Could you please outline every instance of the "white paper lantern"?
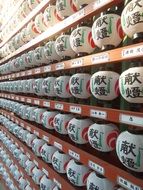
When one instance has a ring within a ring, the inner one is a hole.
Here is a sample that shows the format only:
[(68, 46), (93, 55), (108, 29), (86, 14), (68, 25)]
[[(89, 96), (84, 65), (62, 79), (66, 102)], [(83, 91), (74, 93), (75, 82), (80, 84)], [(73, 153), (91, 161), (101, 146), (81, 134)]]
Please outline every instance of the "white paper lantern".
[[(133, 0), (127, 4), (122, 13), (121, 17), (121, 21), (122, 27), (125, 33), (126, 34), (131, 38), (135, 38), (139, 35), (137, 34), (143, 33), (143, 23), (142, 23), (143, 21), (142, 14), (143, 0), (137, 1), (135, 0)], [(136, 15), (138, 19), (137, 21), (134, 16), (135, 15)]]
[(44, 46), (43, 46), (36, 48), (34, 51), (34, 57), (36, 64), (35, 62), (34, 66), (35, 64), (39, 66), (40, 65), (48, 63), (48, 61), (45, 55), (44, 50)]
[(53, 120), (55, 116), (56, 114), (57, 116), (57, 112), (53, 111), (47, 111), (43, 113), (42, 118), (42, 124), (45, 128), (50, 129), (54, 129), (53, 124)]
[(67, 127), (68, 134), (71, 140), (78, 144), (86, 144), (88, 141), (88, 130), (89, 126), (93, 124), (93, 122), (89, 119), (80, 119), (74, 118), (70, 120)]
[(39, 96), (45, 95), (44, 94), (42, 86), (44, 79), (42, 78), (38, 78), (40, 79), (35, 79), (33, 87), (34, 91), (35, 94)]
[(88, 139), (91, 146), (97, 150), (101, 151), (102, 152), (108, 152), (113, 150), (116, 146), (116, 141), (119, 134), (119, 131), (115, 124), (110, 123), (108, 124), (96, 124), (96, 123), (94, 124), (89, 127), (88, 134)]
[(50, 41), (47, 43), (46, 44), (44, 47), (44, 53), (47, 60), (47, 63), (51, 63), (60, 61), (60, 57), (57, 53), (55, 49), (55, 41)]
[(57, 78), (56, 79), (54, 85), (54, 89), (57, 96), (61, 98), (69, 98), (73, 96), (70, 94), (69, 85), (70, 76), (61, 76)]
[(31, 39), (34, 38), (39, 35), (39, 33), (36, 28), (35, 24), (32, 20), (31, 22), (29, 22), (26, 29), (27, 29), (27, 32), (26, 32), (29, 37), (30, 35)]
[(39, 13), (35, 18), (35, 22), (34, 20), (36, 28), (39, 33), (41, 33), (45, 31), (46, 31), (47, 27), (44, 22), (44, 19), (42, 11), (41, 13)]
[(55, 170), (59, 173), (66, 173), (66, 169), (67, 165), (70, 160), (71, 159), (69, 155), (64, 154), (63, 152), (57, 151), (53, 154), (52, 159), (52, 165)]
[(56, 94), (54, 90), (54, 86), (55, 80), (57, 78), (53, 77), (48, 77), (44, 79), (42, 85), (42, 87), (44, 95), (51, 97), (56, 96)]
[(57, 0), (56, 2), (56, 6), (57, 18), (60, 20), (62, 20), (67, 17), (73, 14), (75, 11), (72, 6), (71, 2), (68, 0)]
[(26, 161), (30, 159), (28, 158), (24, 153), (20, 155), (19, 160), (20, 165), (24, 168), (26, 167)]
[(41, 148), (41, 151), (40, 151), (42, 159), (47, 163), (52, 163), (52, 157), (55, 152), (56, 152), (57, 148), (53, 146), (52, 146), (49, 144), (45, 143)]
[(32, 190), (32, 189), (28, 184), (25, 188), (25, 190)]
[(26, 139), (26, 144), (30, 147), (32, 147), (32, 142), (35, 141), (33, 140), (37, 138), (37, 136), (33, 134), (29, 133), (31, 134), (27, 134)]
[(28, 107), (27, 110), (26, 115), (26, 119), (30, 121), (34, 121), (33, 116), (34, 110), (38, 107)]
[(43, 189), (48, 190), (53, 190), (56, 186), (56, 184), (45, 175), (41, 178), (40, 183), (40, 190), (45, 190)]
[(119, 81), (119, 86), (120, 92), (123, 98), (127, 101), (131, 103), (143, 103), (143, 92), (142, 88), (143, 84), (143, 67), (132, 67), (134, 68), (130, 68), (122, 73), (120, 76)]
[(95, 0), (72, 0), (72, 4), (73, 10), (78, 11), (80, 8), (85, 6), (94, 1)]
[(91, 92), (95, 98), (99, 99), (100, 100), (113, 100), (119, 96), (119, 83), (118, 85), (119, 78), (119, 74), (115, 72), (111, 71), (99, 71), (92, 75), (91, 79), (90, 80), (90, 86)]
[(89, 174), (89, 168), (79, 163), (75, 163), (77, 162), (73, 159), (71, 160), (70, 160), (67, 166), (67, 169), (66, 170), (67, 176), (70, 182), (76, 186), (85, 186), (86, 184), (87, 178)]
[(58, 133), (63, 134), (68, 134), (67, 129), (69, 121), (74, 117), (72, 114), (64, 114), (60, 113), (56, 115), (53, 120), (53, 124), (54, 128)]
[(15, 177), (16, 181), (20, 181), (19, 180), (22, 176), (22, 175), (17, 169), (14, 173), (14, 179)]
[(28, 1), (24, 1), (22, 4), (22, 8), (24, 16), (26, 17), (31, 11), (30, 7), (29, 6)]
[(42, 155), (40, 154), (42, 146), (45, 144), (45, 141), (41, 139), (34, 139), (32, 143), (32, 149), (36, 155), (37, 156), (41, 157), (40, 156)]
[(68, 58), (69, 59), (74, 58), (76, 54), (75, 53), (72, 49), (70, 43), (70, 35), (68, 35), (64, 34), (60, 36), (56, 39), (55, 44), (55, 49), (57, 53), (61, 58), (62, 59)]
[(44, 15), (44, 22), (48, 28), (51, 27), (56, 24), (59, 20), (57, 19), (56, 12), (56, 6), (55, 5), (51, 5), (49, 6), (45, 9), (44, 13), (43, 17)]
[(22, 119), (26, 119), (26, 115), (27, 109), (28, 108), (30, 107), (26, 105), (22, 105), (24, 106), (21, 106), (19, 112), (20, 110), (19, 114)]
[(32, 170), (33, 170), (35, 166), (34, 162), (33, 162), (29, 160), (27, 160), (25, 164), (26, 164), (26, 165), (25, 169), (28, 175), (31, 176), (32, 176)]
[(32, 170), (33, 176), (32, 174), (32, 178), (36, 184), (40, 185), (40, 181), (43, 176), (44, 176), (44, 172), (39, 169), (36, 167)]
[(116, 151), (119, 159), (125, 167), (129, 168), (129, 169), (134, 171), (137, 172), (143, 172), (143, 135), (138, 133), (139, 134), (135, 134), (131, 132), (125, 131), (118, 136), (118, 137), (116, 145)]
[(115, 184), (114, 184), (110, 181), (104, 177), (99, 177), (95, 172), (91, 172), (87, 179), (87, 190), (93, 189), (104, 190), (111, 189), (109, 190), (114, 190)]
[(96, 20), (93, 24), (92, 29), (92, 36), (95, 43), (98, 47), (103, 49), (107, 46), (111, 46), (116, 47), (120, 44), (124, 36), (123, 33), (121, 25), (121, 20), (119, 15), (115, 14), (106, 14), (101, 16), (97, 19)]
[(47, 110), (40, 108), (36, 108), (38, 109), (35, 109), (33, 114), (33, 118), (35, 122), (41, 124), (42, 122), (43, 113)]
[(81, 26), (83, 27), (79, 27), (72, 31), (71, 35), (70, 36), (70, 43), (71, 47), (76, 54), (82, 54), (80, 55), (84, 54), (83, 55), (89, 54), (93, 52), (95, 48), (95, 46), (94, 42), (92, 38), (91, 28), (86, 26)]
[(71, 94), (77, 98), (84, 99), (85, 99), (89, 98), (91, 94), (90, 91), (90, 81), (91, 75), (84, 73), (79, 73), (72, 75), (70, 79), (69, 84)]
[(19, 180), (19, 185), (20, 189), (25, 190), (25, 188), (28, 184), (27, 180), (25, 180), (22, 176)]
[(34, 93), (34, 89), (35, 79), (28, 79), (27, 81), (26, 79), (25, 86), (25, 93)]
[(14, 156), (17, 160), (19, 157), (21, 153), (22, 155), (22, 151), (18, 148), (14, 150), (13, 153)]
[(28, 0), (28, 3), (31, 10), (35, 8), (40, 2), (39, 0)]
[(33, 67), (35, 63), (34, 54), (34, 50), (32, 50), (27, 53), (26, 54), (25, 60), (27, 65), (30, 67)]

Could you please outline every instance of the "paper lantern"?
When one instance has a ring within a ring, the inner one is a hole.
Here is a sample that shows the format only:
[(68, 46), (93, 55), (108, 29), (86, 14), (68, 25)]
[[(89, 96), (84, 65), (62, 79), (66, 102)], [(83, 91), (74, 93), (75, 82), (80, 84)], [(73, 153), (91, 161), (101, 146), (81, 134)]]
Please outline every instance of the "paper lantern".
[(113, 150), (116, 146), (116, 141), (119, 134), (119, 131), (115, 124), (110, 123), (108, 124), (98, 124), (96, 123), (94, 124), (89, 127), (88, 134), (88, 139), (91, 146), (97, 150), (101, 151), (102, 152), (108, 152)]
[(13, 153), (14, 156), (17, 160), (19, 157), (21, 153), (22, 155), (22, 151), (18, 148), (14, 150)]
[(42, 87), (44, 95), (51, 97), (56, 96), (56, 94), (54, 90), (54, 86), (55, 80), (57, 78), (53, 77), (48, 77), (44, 79), (42, 85)]
[(73, 10), (77, 11), (81, 8), (85, 6), (94, 1), (95, 0), (72, 0), (72, 4)]
[(52, 146), (49, 144), (45, 143), (41, 148), (41, 151), (40, 151), (42, 159), (47, 163), (52, 163), (52, 157), (55, 152), (56, 152), (57, 148), (53, 146)]
[(27, 35), (28, 35), (32, 38), (30, 39), (34, 38), (39, 35), (39, 33), (36, 28), (35, 24), (32, 20), (31, 22), (29, 22), (26, 29), (27, 29)]
[(40, 181), (43, 176), (44, 176), (44, 172), (39, 169), (36, 167), (32, 170), (32, 174), (33, 172), (32, 178), (37, 185), (40, 185)]
[(47, 27), (51, 27), (56, 24), (59, 20), (57, 19), (56, 12), (56, 6), (55, 5), (51, 5), (49, 6), (45, 9), (44, 13), (43, 17), (44, 15), (44, 23), (45, 23)]
[(45, 175), (41, 178), (40, 183), (40, 190), (45, 190), (43, 189), (48, 190), (54, 190), (54, 189), (56, 186), (56, 184)]
[(91, 28), (86, 26), (80, 26), (82, 27), (78, 27), (74, 30), (72, 32), (70, 36), (70, 43), (71, 47), (75, 53), (81, 55), (79, 54), (84, 55), (89, 54), (93, 52), (95, 48), (95, 46), (94, 42), (92, 38), (92, 35)]
[(12, 160), (8, 159), (6, 161), (6, 166), (9, 168), (12, 163)]
[(108, 101), (113, 100), (119, 96), (119, 86), (118, 82), (119, 78), (119, 74), (115, 72), (111, 71), (99, 71), (92, 75), (92, 76), (90, 80), (90, 86), (91, 92), (95, 98), (99, 99), (100, 100), (106, 100)]
[(89, 98), (91, 94), (90, 91), (90, 81), (91, 75), (84, 73), (79, 73), (72, 75), (70, 79), (69, 84), (71, 94), (77, 98), (84, 99), (85, 99)]
[(68, 0), (57, 0), (56, 3), (56, 11), (58, 20), (62, 20), (67, 17), (73, 14), (75, 11), (72, 6), (72, 3)]
[(17, 169), (14, 173), (14, 177), (16, 181), (20, 181), (19, 180), (22, 176), (22, 175)]
[(94, 42), (99, 48), (106, 49), (106, 47), (117, 47), (121, 42), (124, 36), (123, 33), (121, 25), (121, 20), (119, 15), (115, 14), (105, 14), (107, 15), (103, 15), (96, 19), (97, 20), (93, 23), (92, 30), (92, 35)]
[(28, 184), (27, 180), (25, 180), (22, 176), (19, 180), (19, 187), (21, 190), (25, 190), (25, 188)]
[(55, 49), (57, 53), (61, 58), (62, 59), (69, 59), (74, 58), (76, 54), (75, 53), (72, 49), (70, 43), (70, 35), (62, 34), (64, 35), (61, 35), (56, 39), (55, 44)]
[(25, 188), (25, 190), (32, 190), (32, 189), (28, 184)]
[(42, 122), (42, 117), (43, 113), (47, 110), (41, 108), (37, 108), (36, 110), (35, 108), (33, 115), (34, 113), (33, 118), (36, 123), (37, 123), (41, 124)]
[[(130, 1), (132, 2), (129, 2), (123, 10), (121, 17), (121, 21), (122, 27), (126, 35), (127, 34), (130, 38), (134, 38), (135, 39), (139, 37), (142, 37), (143, 29), (142, 30), (143, 26), (142, 20), (143, 21), (141, 14), (142, 15), (143, 0), (138, 1), (134, 0)], [(137, 21), (134, 16), (135, 14), (137, 17)]]
[(27, 65), (30, 67), (33, 67), (35, 63), (34, 56), (34, 50), (32, 50), (27, 53), (26, 54), (25, 60)]
[(32, 170), (33, 170), (35, 166), (34, 162), (33, 162), (29, 160), (27, 160), (25, 164), (26, 164), (26, 165), (25, 169), (28, 175), (31, 176), (32, 176)]
[(42, 14), (42, 12), (40, 13), (35, 17), (35, 21), (33, 22), (35, 22), (35, 26), (38, 32), (41, 33), (45, 31), (46, 31), (47, 27), (44, 22), (43, 12)]
[(125, 71), (120, 75), (119, 82), (119, 86), (120, 92), (123, 98), (127, 101), (131, 103), (143, 103), (143, 92), (142, 88), (143, 84), (143, 67), (132, 67)]
[(34, 92), (36, 95), (40, 96), (44, 95), (43, 88), (42, 89), (42, 84), (44, 80), (43, 78), (37, 78), (39, 79), (35, 79), (33, 86)]
[(26, 79), (25, 86), (25, 93), (34, 93), (34, 89), (35, 79), (28, 79), (27, 81)]
[(59, 173), (64, 173), (62, 174), (66, 173), (66, 168), (69, 161), (71, 159), (69, 155), (67, 155), (60, 151), (57, 151), (53, 154), (52, 159), (52, 165), (55, 170)]
[(35, 8), (40, 2), (39, 0), (28, 0), (28, 3), (31, 10)]
[(133, 171), (138, 172), (143, 172), (143, 136), (140, 132), (140, 130), (138, 133), (134, 132), (124, 131), (119, 136), (116, 143), (116, 149), (117, 155), (122, 164), (126, 167)]
[(33, 134), (29, 133), (31, 134), (27, 134), (26, 139), (26, 144), (30, 147), (32, 147), (32, 142), (35, 141), (33, 140), (37, 138), (37, 136)]
[(78, 144), (86, 144), (88, 141), (88, 129), (91, 124), (93, 124), (93, 122), (91, 120), (87, 119), (80, 119), (74, 118), (70, 120), (67, 127), (68, 134), (71, 140)]
[(42, 146), (45, 144), (45, 141), (41, 139), (34, 139), (32, 142), (32, 148), (33, 152), (37, 155), (35, 156), (39, 156), (40, 158), (41, 154), (40, 154)]
[(17, 150), (17, 146), (15, 144), (11, 144), (9, 148), (9, 149), (12, 153), (16, 148)]
[(35, 62), (34, 66), (35, 64), (39, 66), (40, 65), (48, 63), (48, 61), (44, 53), (44, 46), (43, 46), (36, 48), (34, 51), (34, 57), (36, 64)]
[(34, 110), (38, 107), (28, 107), (27, 110), (26, 115), (26, 119), (30, 121), (34, 121), (33, 116)]
[(71, 160), (70, 160), (67, 166), (66, 173), (67, 173), (67, 177), (71, 183), (75, 185), (76, 186), (85, 186), (86, 184), (87, 178), (89, 174), (89, 168), (79, 163), (78, 163), (73, 159)]
[(57, 78), (56, 79), (54, 85), (54, 90), (57, 96), (61, 98), (69, 98), (73, 96), (70, 94), (69, 85), (70, 76), (61, 76)]
[(29, 6), (28, 1), (24, 1), (22, 4), (22, 8), (24, 16), (26, 17), (31, 11), (30, 7)]
[(55, 49), (55, 41), (49, 41), (49, 42), (45, 44), (44, 49), (44, 53), (47, 60), (47, 63), (51, 63), (60, 61), (60, 57), (57, 53)]
[(20, 165), (24, 168), (26, 167), (26, 161), (30, 159), (28, 158), (24, 153), (20, 155), (19, 160)]
[(24, 106), (21, 106), (19, 110), (19, 114), (22, 119), (26, 119), (27, 108), (28, 108), (30, 107), (26, 105), (22, 105)]
[(68, 124), (70, 120), (74, 117), (72, 114), (64, 114), (60, 113), (56, 115), (53, 120), (53, 124), (54, 128), (58, 133), (63, 134), (68, 134), (67, 129)]
[(93, 188), (93, 189), (97, 188), (95, 189), (102, 190), (108, 190), (106, 189), (114, 190), (115, 184), (114, 184), (110, 181), (104, 177), (102, 176), (98, 176), (95, 172), (91, 172), (87, 179), (87, 190), (89, 190)]
[(50, 111), (47, 111), (43, 113), (42, 118), (42, 124), (45, 128), (50, 129), (54, 129), (53, 124), (53, 120), (55, 116), (56, 114), (57, 116), (57, 112), (53, 111), (54, 112)]

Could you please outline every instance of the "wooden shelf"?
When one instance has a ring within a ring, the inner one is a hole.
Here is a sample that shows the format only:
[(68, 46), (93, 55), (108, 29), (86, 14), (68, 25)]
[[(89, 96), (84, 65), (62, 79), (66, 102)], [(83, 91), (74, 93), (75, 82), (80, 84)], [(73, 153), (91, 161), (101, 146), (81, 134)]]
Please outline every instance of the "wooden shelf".
[(112, 6), (112, 5), (116, 5), (122, 2), (122, 0), (106, 0), (102, 1), (96, 0), (95, 2), (90, 4), (81, 10), (70, 16), (66, 19), (61, 22), (58, 23), (43, 33), (20, 48), (11, 54), (1, 60), (0, 59), (0, 64), (1, 64), (7, 61), (11, 58), (20, 54), (25, 51), (35, 47), (39, 45), (43, 42), (49, 38), (51, 38), (56, 35), (76, 25), (84, 19), (88, 18), (94, 15), (99, 13), (104, 10)]
[(46, 8), (48, 4), (54, 2), (54, 0), (43, 0), (35, 9), (34, 8), (30, 14), (28, 14), (28, 16), (20, 23), (19, 24), (11, 34), (7, 37), (5, 41), (4, 41), (0, 44), (0, 48), (3, 46), (15, 35), (23, 28), (33, 19), (34, 19), (34, 18), (38, 13), (42, 11)]
[(102, 107), (93, 106), (87, 105), (83, 105), (75, 103), (71, 103), (59, 101), (50, 100), (46, 99), (42, 99), (33, 97), (17, 95), (13, 94), (4, 93), (0, 93), (0, 97), (25, 103), (37, 106), (48, 108), (61, 111), (68, 112), (81, 115), (81, 116), (85, 116), (107, 120), (112, 122), (121, 123), (129, 125), (129, 127), (133, 125), (133, 126), (142, 127), (143, 125), (143, 113), (141, 112), (123, 111), (125, 110), (114, 109)]
[[(14, 115), (14, 114), (4, 110), (0, 110), (0, 113), (4, 116), (8, 118), (12, 121), (16, 123), (22, 127), (26, 129), (37, 136), (38, 137), (45, 140), (46, 141), (50, 144), (56, 146), (56, 147), (82, 163), (87, 166), (103, 175), (112, 181), (113, 181), (121, 185), (122, 185), (119, 181), (120, 177), (121, 178), (128, 181), (132, 184), (134, 185), (134, 184), (143, 188), (143, 183), (142, 179), (139, 179), (129, 173), (127, 173), (124, 169), (118, 168), (118, 167), (107, 162), (95, 156), (88, 152), (77, 147), (66, 141), (66, 144), (65, 141), (49, 133), (42, 130), (42, 128), (38, 128), (34, 125), (32, 125), (28, 122), (21, 119)], [(5, 130), (7, 134), (9, 134), (7, 130), (6, 128)], [(19, 141), (16, 143), (20, 143)]]
[[(19, 190), (19, 186), (18, 182), (17, 182), (9, 171), (9, 169), (4, 162), (0, 160), (0, 163), (2, 163), (4, 168), (5, 168), (7, 173), (9, 174), (10, 178), (11, 180), (12, 178), (13, 183), (15, 186), (15, 188), (16, 186), (18, 190)], [(6, 190), (8, 188), (6, 185)], [(5, 182), (5, 181), (4, 180), (4, 182)]]
[(0, 81), (6, 80), (9, 79), (15, 79), (23, 77), (27, 77), (34, 76), (47, 73), (56, 72), (62, 70), (67, 70), (75, 68), (95, 66), (98, 66), (102, 64), (110, 64), (114, 63), (116, 64), (120, 64), (121, 61), (125, 61), (126, 60), (142, 58), (143, 56), (143, 42), (137, 44), (131, 45), (124, 47), (119, 48), (108, 51), (103, 52), (83, 57), (70, 60), (61, 62), (55, 64), (51, 64), (49, 65), (31, 69), (19, 72), (18, 72), (3, 76), (0, 77)]
[(3, 148), (10, 157), (15, 165), (17, 165), (18, 169), (23, 175), (24, 179), (28, 180), (27, 181), (33, 189), (38, 190), (39, 190), (39, 186), (35, 184), (35, 183), (30, 176), (28, 176), (26, 172), (21, 166), (18, 162), (14, 157), (13, 155), (2, 142), (0, 142), (0, 146), (3, 147)]
[(6, 132), (7, 135), (16, 142), (24, 153), (29, 156), (29, 159), (33, 161), (37, 166), (40, 169), (45, 173), (46, 170), (49, 175), (49, 178), (53, 180), (53, 181), (57, 183), (57, 185), (61, 188), (59, 189), (68, 188), (71, 190), (76, 190), (76, 186), (75, 188), (72, 184), (70, 184), (68, 180), (63, 177), (55, 171), (50, 167), (43, 161), (42, 160), (41, 158), (36, 157), (36, 155), (24, 144), (19, 140), (12, 134), (3, 126), (0, 125), (0, 129), (4, 132)]

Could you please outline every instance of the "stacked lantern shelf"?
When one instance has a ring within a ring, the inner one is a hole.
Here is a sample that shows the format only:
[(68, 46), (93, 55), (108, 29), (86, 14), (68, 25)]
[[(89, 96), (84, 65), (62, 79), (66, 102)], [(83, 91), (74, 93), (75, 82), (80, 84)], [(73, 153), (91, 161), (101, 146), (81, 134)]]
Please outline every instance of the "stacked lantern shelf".
[[(119, 161), (114, 150), (113, 153), (100, 153), (92, 148), (88, 145), (80, 145), (73, 142), (68, 137), (46, 129), (40, 124), (23, 119), (17, 114), (11, 112), (7, 107), (3, 108), (0, 104), (0, 114), (14, 123), (34, 134), (40, 139), (44, 140), (44, 142), (53, 146), (90, 169), (105, 177), (111, 181), (116, 185), (114, 189), (141, 190), (143, 189), (143, 181), (142, 177), (134, 175), (132, 172), (127, 170)], [(37, 96), (33, 94), (2, 91), (0, 93), (0, 101), (1, 99), (22, 103), (29, 106), (34, 106), (52, 111), (53, 110), (62, 113), (68, 113), (75, 114), (75, 117), (87, 117), (93, 120), (97, 119), (105, 121), (109, 121), (114, 123), (121, 124), (122, 128), (127, 124), (129, 129), (135, 127), (139, 130), (143, 125), (143, 113), (135, 111), (123, 110), (115, 108), (105, 107), (95, 105), (87, 101), (86, 106), (82, 100), (77, 104), (78, 101), (74, 102), (72, 98), (71, 102), (61, 98), (48, 98), (45, 96)], [(42, 78), (49, 74), (61, 76), (60, 72), (65, 73), (70, 73), (71, 69), (76, 74), (76, 68), (79, 72), (82, 69), (89, 69), (106, 65), (115, 65), (120, 66), (121, 62), (141, 59), (143, 54), (143, 42), (138, 43), (110, 50), (68, 60), (64, 60), (59, 62), (41, 66), (37, 65), (33, 68), (21, 69), (19, 71), (11, 72), (0, 76), (0, 82), (10, 82), (23, 79)], [(67, 18), (59, 22), (20, 47), (0, 60), (0, 67), (9, 61), (16, 58), (33, 49), (34, 49), (48, 41), (48, 39), (56, 38), (60, 34), (67, 31), (72, 27), (74, 27), (84, 21), (104, 11), (113, 6), (117, 6), (124, 2), (120, 0), (96, 0), (91, 3)], [(32, 160), (39, 169), (57, 185), (57, 188), (65, 190), (68, 189), (82, 189), (75, 186), (64, 176), (55, 171), (53, 167), (45, 162), (34, 154), (25, 143), (21, 142), (19, 138), (10, 132), (4, 125), (0, 125), (0, 131), (13, 141), (20, 150)], [(27, 26), (27, 24), (37, 16), (41, 12), (43, 12), (48, 5), (56, 2), (52, 0), (44, 0), (35, 8), (29, 14), (7, 37), (0, 45), (1, 49), (2, 48), (23, 29)], [(0, 145), (12, 159), (13, 163), (17, 164), (19, 170), (23, 173), (24, 179), (28, 180), (31, 188), (35, 190), (39, 188), (38, 185), (34, 184), (33, 180), (17, 162), (10, 151), (7, 148), (1, 140)], [(17, 6), (15, 12), (17, 9), (23, 2), (22, 0)], [(0, 162), (1, 163), (5, 166), (4, 162)]]

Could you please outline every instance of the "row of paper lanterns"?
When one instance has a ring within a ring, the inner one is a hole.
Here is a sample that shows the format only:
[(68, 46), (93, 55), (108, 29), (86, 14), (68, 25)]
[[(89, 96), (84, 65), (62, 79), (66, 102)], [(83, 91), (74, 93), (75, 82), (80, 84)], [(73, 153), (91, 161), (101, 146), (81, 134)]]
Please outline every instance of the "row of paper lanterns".
[[(68, 155), (58, 150), (54, 147), (49, 145), (43, 140), (39, 139), (35, 136), (35, 138), (31, 144), (31, 146), (34, 151), (38, 157), (44, 157), (44, 160), (50, 158), (47, 162), (47, 163), (51, 163), (53, 167), (57, 172), (62, 174), (66, 173), (69, 180), (72, 183), (76, 186), (87, 186), (87, 190), (91, 190), (90, 189), (92, 185), (93, 184), (98, 187), (98, 189), (106, 190), (111, 189), (115, 189), (115, 184), (110, 181), (104, 177), (99, 175), (94, 172), (92, 172), (89, 168), (85, 166), (73, 159)], [(20, 153), (16, 156), (19, 157), (19, 162), (21, 163), (22, 167), (26, 167), (25, 170), (31, 172), (27, 174), (32, 176), (32, 177), (39, 186), (40, 183), (40, 187), (43, 187), (43, 184), (46, 188), (50, 190), (51, 189), (47, 187), (50, 182), (45, 180), (47, 178), (41, 170), (39, 171), (33, 162), (29, 160), (29, 159), (24, 153)], [(14, 155), (19, 150), (20, 151), (16, 145), (11, 146), (9, 141), (10, 141), (5, 135), (1, 133), (0, 136), (2, 141), (9, 146), (10, 144), (10, 148)], [(7, 118), (2, 117), (1, 120), (3, 120), (2, 123), (6, 123)], [(15, 134), (17, 138), (19, 136), (18, 133), (20, 132), (14, 133), (14, 129), (13, 130), (11, 129), (11, 132)], [(15, 124), (10, 121), (7, 122), (11, 122), (11, 128), (14, 128), (15, 128)], [(123, 190), (123, 188), (118, 188), (118, 190)], [(10, 131), (10, 126), (8, 128)], [(23, 130), (20, 126), (21, 130)], [(73, 173), (74, 171), (74, 175), (72, 175)], [(47, 182), (49, 183), (44, 183)]]
[[(0, 135), (1, 140), (5, 145), (9, 151), (13, 154), (14, 157), (25, 170), (28, 175), (32, 177), (33, 181), (38, 185), (40, 185), (40, 190), (43, 190), (43, 187), (45, 187), (48, 189), (58, 190), (58, 188), (55, 183), (46, 176), (43, 171), (42, 171), (36, 166), (34, 162), (29, 159), (27, 155), (18, 148), (15, 143), (10, 140), (6, 135), (1, 132)], [(4, 149), (1, 148), (0, 155), (2, 158), (3, 156), (3, 163), (4, 161), (13, 175), (15, 179), (19, 184), (19, 188), (22, 190), (32, 190), (32, 188), (29, 184), (26, 178), (24, 178), (20, 171), (19, 172), (18, 168), (13, 162), (9, 156)], [(4, 119), (6, 119), (5, 117)]]
[(8, 174), (6, 169), (4, 165), (1, 163), (0, 166), (0, 174), (5, 182), (5, 183), (9, 190), (18, 190), (17, 187), (15, 187), (14, 183), (9, 174)]
[(52, 77), (33, 79), (22, 80), (12, 81), (0, 82), (0, 90), (5, 91), (17, 93), (24, 93), (29, 94), (27, 93), (35, 94), (38, 96), (59, 97), (62, 98), (69, 98), (73, 96), (80, 99), (86, 99), (91, 97), (91, 93), (96, 99), (101, 100), (110, 101), (115, 99), (121, 94), (123, 98), (127, 101), (131, 103), (143, 103), (143, 94), (142, 90), (143, 78), (143, 67), (132, 67), (125, 71), (120, 75), (116, 72), (112, 71), (100, 71), (96, 72), (92, 75), (85, 73), (78, 73), (71, 76), (67, 75), (56, 77)]
[[(142, 14), (142, 9), (143, 1), (140, 2), (140, 6), (136, 6), (136, 2), (137, 1), (133, 0), (125, 7), (122, 13), (121, 20), (119, 15), (115, 14), (104, 14), (97, 18), (93, 24), (92, 28), (85, 26), (81, 27), (77, 27), (71, 34), (71, 36), (65, 34), (60, 40), (62, 45), (59, 46), (59, 48), (62, 58), (65, 58), (66, 54), (68, 58), (73, 58), (77, 54), (89, 54), (94, 51), (96, 46), (102, 49), (106, 49), (107, 46), (117, 47), (121, 42), (124, 36), (123, 30), (127, 36), (135, 38), (133, 39), (139, 38), (140, 34), (142, 31), (142, 22), (135, 22), (133, 15), (137, 10), (140, 15)], [(6, 56), (14, 51), (25, 43), (26, 43), (32, 38), (36, 37), (41, 32), (48, 28), (41, 22), (45, 19), (42, 18), (43, 14), (41, 13), (37, 17), (36, 23), (32, 22), (29, 23), (27, 29), (23, 29), (26, 31), (18, 34), (14, 37), (14, 40), (12, 40), (2, 48), (1, 53), (2, 51), (2, 56)], [(51, 21), (50, 23), (54, 23), (50, 14), (55, 17), (54, 11), (50, 11), (46, 16), (46, 20), (48, 18), (48, 25), (50, 25), (49, 20)], [(67, 10), (66, 13), (70, 13), (69, 8), (69, 1), (66, 1), (66, 6)], [(60, 7), (65, 5), (63, 0), (59, 0), (58, 3)], [(65, 51), (66, 45), (66, 41), (68, 41), (68, 47), (67, 52)], [(129, 9), (130, 6), (136, 7), (133, 10)], [(53, 9), (53, 6), (51, 6), (46, 9)], [(131, 20), (131, 25), (128, 21), (128, 17)], [(69, 38), (70, 37), (70, 44), (69, 42)]]
[[(116, 148), (117, 155), (119, 159), (123, 165), (131, 170), (138, 172), (143, 172), (143, 151), (142, 153), (143, 147), (143, 141), (142, 134), (138, 134), (131, 132), (127, 131), (123, 132), (119, 135), (119, 131), (116, 125), (111, 123), (98, 122), (94, 123), (91, 119), (87, 118), (79, 118), (71, 114), (58, 113), (55, 111), (46, 111), (46, 109), (34, 107), (32, 107), (11, 101), (3, 99), (2, 98), (0, 106), (5, 109), (7, 109), (15, 113), (22, 118), (33, 122), (33, 121), (41, 125), (45, 128), (51, 130), (55, 129), (55, 131), (63, 135), (67, 134), (72, 141), (77, 144), (85, 144), (89, 143), (93, 148), (101, 152), (109, 152)], [(124, 149), (124, 145), (125, 141), (129, 146), (125, 147), (128, 149), (131, 144), (134, 146), (134, 153), (129, 151), (126, 155), (126, 149)], [(135, 167), (132, 167), (129, 163), (124, 161), (128, 159), (132, 159)]]

